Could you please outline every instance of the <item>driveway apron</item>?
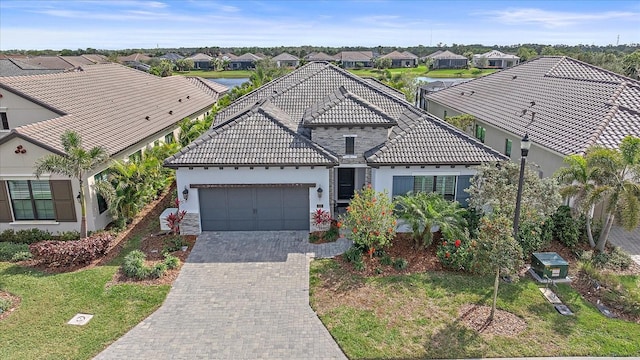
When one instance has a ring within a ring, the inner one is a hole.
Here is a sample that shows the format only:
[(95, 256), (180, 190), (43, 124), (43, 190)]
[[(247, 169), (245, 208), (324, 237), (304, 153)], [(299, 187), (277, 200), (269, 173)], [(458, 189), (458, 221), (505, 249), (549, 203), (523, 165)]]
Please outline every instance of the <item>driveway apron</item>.
[(98, 355), (96, 359), (327, 359), (347, 359), (309, 305), (309, 264), (311, 257), (332, 257), (348, 249), (352, 244), (344, 238), (332, 244), (312, 245), (307, 242), (308, 232), (282, 231), (278, 232), (211, 232), (201, 234), (162, 306), (155, 312)]
[(638, 227), (634, 230), (630, 232), (618, 225), (614, 225), (611, 230), (610, 235), (610, 242), (614, 245), (619, 246), (623, 250), (628, 253), (635, 262), (640, 266), (640, 227)]

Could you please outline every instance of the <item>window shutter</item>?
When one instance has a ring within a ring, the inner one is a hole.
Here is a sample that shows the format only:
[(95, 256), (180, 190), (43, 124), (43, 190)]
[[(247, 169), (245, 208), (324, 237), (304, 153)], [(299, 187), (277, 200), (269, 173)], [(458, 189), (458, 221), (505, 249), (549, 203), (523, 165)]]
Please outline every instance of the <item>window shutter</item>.
[(393, 176), (393, 181), (392, 196), (404, 195), (413, 190), (414, 181), (413, 176)]
[(459, 202), (463, 207), (468, 207), (468, 200), (470, 196), (465, 190), (471, 186), (471, 181), (472, 175), (459, 175), (457, 181), (456, 198), (455, 200)]
[(6, 181), (0, 181), (0, 222), (9, 222), (13, 221), (7, 190)]
[(57, 221), (62, 222), (73, 222), (77, 221), (75, 210), (75, 197), (73, 196), (71, 182), (70, 180), (51, 180), (50, 183), (51, 190), (54, 203), (55, 215)]

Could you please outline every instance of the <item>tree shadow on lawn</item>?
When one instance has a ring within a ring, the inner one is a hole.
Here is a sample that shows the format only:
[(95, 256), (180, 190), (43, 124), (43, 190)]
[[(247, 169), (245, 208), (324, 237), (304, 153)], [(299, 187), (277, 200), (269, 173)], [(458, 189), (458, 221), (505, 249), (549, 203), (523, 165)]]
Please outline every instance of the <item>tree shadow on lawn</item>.
[[(15, 264), (16, 265), (12, 265), (0, 272), (0, 276), (5, 275), (9, 276), (12, 275), (21, 275), (39, 278), (52, 276), (53, 274), (48, 273), (33, 269), (33, 268), (23, 266)], [(2, 285), (0, 282), (0, 288)]]
[(546, 302), (544, 303), (535, 303), (528, 306), (527, 309), (531, 314), (537, 316), (542, 322), (551, 322), (550, 330), (558, 334), (558, 335), (567, 336), (571, 335), (575, 330), (575, 326), (577, 321), (575, 316), (564, 316), (557, 312), (551, 303)]

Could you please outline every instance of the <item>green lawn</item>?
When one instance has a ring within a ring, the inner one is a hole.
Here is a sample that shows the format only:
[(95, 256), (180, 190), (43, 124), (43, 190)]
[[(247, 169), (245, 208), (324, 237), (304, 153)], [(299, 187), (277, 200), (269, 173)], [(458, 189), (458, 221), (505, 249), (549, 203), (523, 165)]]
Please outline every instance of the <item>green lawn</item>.
[[(122, 258), (117, 258), (110, 265), (69, 273), (51, 275), (18, 266), (12, 263), (0, 262), (0, 289), (18, 295), (22, 300), (18, 309), (0, 323), (0, 359), (90, 359), (157, 309), (164, 300), (170, 289), (169, 285), (159, 286), (119, 285), (106, 288), (105, 284), (112, 279)], [(93, 314), (94, 318), (86, 326), (74, 326), (65, 324), (74, 315), (79, 312)], [(123, 254), (139, 246), (139, 238), (134, 238), (128, 242)]]
[[(393, 75), (403, 73), (411, 73), (417, 76), (423, 76), (437, 78), (472, 78), (486, 75), (494, 72), (497, 70), (489, 69), (482, 70), (479, 74), (474, 74), (472, 69), (440, 69), (428, 71), (425, 65), (421, 65), (415, 68), (394, 68), (389, 70)], [(378, 77), (381, 71), (376, 69), (364, 69), (356, 70), (350, 69), (349, 71), (359, 76), (366, 77)]]
[(332, 260), (313, 261), (311, 268), (311, 303), (332, 335), (350, 359), (364, 359), (405, 358), (410, 359), (437, 358), (522, 357), (547, 356), (640, 356), (640, 324), (607, 319), (568, 286), (561, 284), (556, 292), (577, 316), (571, 317), (560, 316), (540, 293), (533, 281), (525, 279), (515, 284), (500, 284), (498, 308), (511, 312), (527, 321), (527, 330), (516, 337), (485, 336), (467, 328), (458, 321), (458, 309), (465, 304), (491, 304), (492, 279), (453, 273), (432, 273), (376, 278), (364, 278), (346, 273)]

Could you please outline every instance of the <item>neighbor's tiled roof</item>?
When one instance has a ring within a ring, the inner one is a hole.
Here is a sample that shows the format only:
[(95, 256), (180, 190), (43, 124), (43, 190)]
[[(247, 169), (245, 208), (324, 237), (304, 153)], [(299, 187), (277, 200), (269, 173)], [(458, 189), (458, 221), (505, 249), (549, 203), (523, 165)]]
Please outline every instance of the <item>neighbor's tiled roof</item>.
[(459, 55), (452, 52), (448, 50), (444, 51), (441, 51), (434, 55), (430, 55), (429, 58), (436, 59), (467, 59), (465, 56)]
[[(179, 155), (166, 161), (169, 167), (210, 165), (291, 164), (297, 165), (314, 164), (307, 153), (297, 153), (299, 145), (292, 148), (292, 144), (303, 144), (323, 156), (323, 162), (329, 152), (311, 141), (307, 125), (336, 126), (376, 126), (391, 127), (388, 136), (390, 140), (401, 136), (408, 138), (418, 122), (442, 122), (386, 90), (376, 86), (370, 82), (328, 63), (312, 62), (243, 96), (217, 114), (213, 128)], [(445, 147), (447, 156), (440, 156), (441, 152), (418, 150), (416, 145), (410, 141), (394, 143), (388, 140), (387, 145), (393, 145), (392, 150), (381, 150), (377, 153), (379, 146), (367, 153), (377, 164), (384, 164), (387, 156), (395, 156), (394, 160), (401, 164), (417, 161), (421, 164), (441, 164), (456, 160), (464, 164), (479, 163), (485, 159), (497, 160), (501, 158), (493, 151), (459, 131), (445, 124), (428, 125), (435, 143), (429, 145), (426, 149)], [(462, 149), (451, 150), (447, 144), (454, 144)], [(331, 154), (331, 163), (338, 163)], [(409, 155), (417, 151), (421, 155)]]
[(0, 59), (0, 76), (14, 76), (33, 75), (44, 74), (59, 73), (65, 70), (48, 69), (38, 65), (34, 65), (22, 62), (18, 60), (14, 59), (7, 58), (5, 59)]
[(107, 57), (103, 56), (105, 55), (95, 54), (85, 54), (81, 56), (88, 59), (94, 63), (97, 64), (108, 63), (110, 62)]
[(381, 56), (381, 58), (388, 58), (394, 60), (416, 59), (418, 58), (414, 55), (410, 53), (405, 52), (403, 53), (396, 51), (391, 52), (391, 53)]
[[(627, 135), (640, 136), (640, 82), (568, 57), (541, 57), (513, 67), (428, 95), (427, 99), (464, 113), (472, 114), (482, 121), (497, 127), (517, 136), (523, 136), (526, 132), (534, 142), (564, 155), (584, 152), (589, 146), (598, 144), (613, 148), (618, 146), (621, 138)], [(532, 112), (535, 112), (534, 120), (530, 125)]]
[(237, 62), (248, 62), (246, 61), (254, 62), (262, 59), (262, 58), (258, 56), (251, 53), (245, 53), (232, 60), (232, 61)]
[(173, 53), (170, 52), (160, 56), (160, 58), (165, 59), (172, 61), (181, 60), (179, 59), (184, 59), (184, 56), (180, 55), (181, 54)]
[(433, 164), (479, 164), (484, 162), (509, 160), (505, 156), (463, 133), (454, 127), (443, 121), (434, 121), (426, 113), (414, 108), (408, 108), (401, 116), (408, 123), (413, 123), (410, 127), (386, 143), (382, 148), (371, 151), (373, 154), (367, 154), (367, 161), (372, 164), (386, 164), (391, 165), (395, 164), (406, 165)]
[(303, 116), (303, 123), (307, 126), (324, 126), (329, 125), (334, 126), (338, 125), (355, 126), (379, 126), (390, 127), (397, 124), (395, 120), (375, 105), (360, 97), (348, 91), (344, 86), (340, 87), (323, 99), (314, 104), (306, 110)]
[(162, 78), (142, 72), (117, 64), (98, 64), (84, 67), (82, 71), (43, 75), (7, 77), (0, 78), (0, 87), (38, 103), (58, 113), (59, 117), (19, 127), (11, 131), (17, 136), (26, 137), (61, 152), (60, 136), (67, 130), (77, 131), (83, 137), (83, 145), (88, 148), (98, 145), (106, 148), (109, 154), (115, 154), (140, 141), (170, 127), (182, 119), (214, 105), (218, 96), (203, 85), (198, 86), (194, 80), (178, 76)]
[(202, 89), (202, 90), (208, 92), (212, 96), (216, 97), (224, 95), (228, 91), (228, 87), (225, 86), (214, 81), (210, 81), (210, 80), (199, 77), (195, 77), (187, 76), (186, 78), (192, 83)]
[(130, 54), (132, 55), (118, 57), (119, 62), (131, 62), (135, 61), (142, 62), (152, 60), (150, 59), (152, 58), (145, 54), (140, 53), (136, 53), (134, 54)]
[(323, 52), (318, 52), (316, 53), (312, 53), (310, 54), (306, 57), (308, 61), (335, 61), (337, 57), (329, 55)]
[(274, 61), (298, 61), (299, 59), (297, 57), (285, 52), (278, 55), (273, 58)]
[(288, 165), (336, 165), (339, 161), (335, 156), (287, 126), (291, 121), (288, 114), (278, 108), (266, 98), (237, 114), (226, 122), (209, 131), (174, 155), (165, 160), (165, 165), (170, 167), (189, 166), (198, 166), (241, 165), (252, 166), (265, 165), (269, 166)]
[(474, 57), (477, 58), (483, 57), (489, 59), (519, 59), (519, 57), (515, 55), (503, 53), (497, 50), (491, 50), (491, 51), (481, 54), (475, 54)]
[(74, 68), (76, 66), (59, 56), (38, 56), (34, 57), (22, 58), (21, 61), (29, 64), (43, 67), (49, 69), (63, 70), (70, 69)]
[(335, 59), (339, 61), (367, 62), (371, 61), (373, 57), (373, 51), (343, 51), (335, 55)]
[(88, 58), (81, 56), (59, 56), (63, 59), (74, 66), (75, 67), (95, 64), (95, 62)]
[(197, 53), (186, 58), (196, 61), (209, 61), (213, 59), (211, 56), (201, 53)]
[(443, 53), (441, 52), (445, 52), (442, 50), (438, 50), (424, 57), (427, 58), (431, 58), (437, 55)]

